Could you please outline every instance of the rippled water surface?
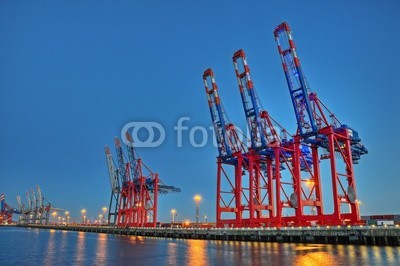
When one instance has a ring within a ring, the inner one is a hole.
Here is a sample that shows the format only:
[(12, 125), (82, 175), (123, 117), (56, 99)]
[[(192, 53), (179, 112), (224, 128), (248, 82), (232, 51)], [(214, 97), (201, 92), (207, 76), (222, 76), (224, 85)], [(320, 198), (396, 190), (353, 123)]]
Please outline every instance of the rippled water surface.
[(357, 246), (337, 245), (268, 243), (228, 241), (181, 240), (177, 239), (151, 238), (65, 231), (8, 227), (0, 227), (0, 265), (129, 265), (282, 265), (400, 265), (400, 247)]

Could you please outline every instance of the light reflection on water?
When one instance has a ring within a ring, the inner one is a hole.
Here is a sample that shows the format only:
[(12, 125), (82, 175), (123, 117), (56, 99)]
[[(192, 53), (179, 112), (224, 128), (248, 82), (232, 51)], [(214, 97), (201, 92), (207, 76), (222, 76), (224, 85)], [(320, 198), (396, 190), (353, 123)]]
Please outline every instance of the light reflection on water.
[(108, 244), (107, 238), (107, 234), (99, 233), (101, 234), (98, 234), (96, 249), (96, 263), (101, 264), (105, 264), (107, 261), (107, 242)]
[(86, 233), (82, 232), (77, 232), (76, 241), (76, 248), (74, 260), (74, 264), (81, 265), (82, 265), (85, 260), (85, 250), (86, 246), (85, 243), (86, 237)]
[(188, 259), (187, 261), (188, 265), (208, 265), (207, 242), (208, 243), (207, 241), (197, 240), (190, 239), (192, 240), (187, 240), (187, 253)]
[(51, 265), (54, 260), (55, 247), (55, 243), (54, 239), (56, 230), (50, 230), (49, 233), (49, 238), (48, 240), (46, 252), (44, 258), (45, 256), (45, 260), (44, 264), (47, 265)]
[(0, 255), (3, 259), (0, 265), (14, 265), (18, 264), (29, 265), (127, 265), (209, 265), (296, 265), (300, 266), (307, 265), (400, 265), (400, 247), (356, 246), (346, 245), (300, 244), (255, 242), (191, 240), (177, 239), (149, 238), (134, 236), (125, 236), (66, 231), (44, 230), (36, 230), (16, 228), (0, 228), (0, 234), (1, 244)]

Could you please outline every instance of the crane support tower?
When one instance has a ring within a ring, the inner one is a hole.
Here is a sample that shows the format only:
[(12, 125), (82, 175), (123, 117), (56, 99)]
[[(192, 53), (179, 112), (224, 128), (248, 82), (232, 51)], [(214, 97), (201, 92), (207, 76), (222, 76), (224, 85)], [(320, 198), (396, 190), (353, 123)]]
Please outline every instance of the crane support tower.
[(121, 227), (156, 227), (158, 206), (158, 195), (173, 192), (180, 192), (180, 188), (166, 185), (159, 179), (158, 174), (152, 171), (142, 160), (137, 154), (135, 149), (133, 140), (130, 134), (126, 131), (125, 136), (128, 159), (126, 161), (121, 143), (117, 137), (114, 140), (117, 158), (117, 165), (113, 160), (110, 150), (106, 145), (105, 151), (107, 164), (111, 187), (111, 195), (109, 213), (109, 223)]
[[(318, 213), (316, 222), (320, 224), (336, 225), (351, 224), (356, 224), (360, 222), (359, 206), (358, 205), (354, 172), (354, 164), (358, 162), (361, 156), (367, 153), (367, 150), (361, 142), (357, 131), (346, 125), (340, 123), (333, 113), (319, 100), (316, 93), (311, 91), (300, 63), (290, 27), (285, 21), (274, 29), (274, 33), (293, 106), (295, 113), (297, 124), (297, 133), (295, 137), (295, 142), (303, 142), (311, 145), (315, 172), (319, 173), (320, 165), (323, 160), (327, 160), (329, 165), (332, 187), (333, 202), (334, 206), (333, 213), (329, 214), (322, 213), (322, 208), (318, 209)], [(292, 201), (298, 201), (297, 210), (302, 220), (299, 224), (306, 224), (311, 221), (310, 217), (301, 214), (303, 208), (301, 191), (298, 189)], [(299, 153), (295, 153), (295, 160), (299, 160)], [(311, 179), (311, 182), (319, 182), (315, 179)], [(329, 117), (331, 121), (327, 121)], [(318, 180), (322, 179), (318, 176)]]

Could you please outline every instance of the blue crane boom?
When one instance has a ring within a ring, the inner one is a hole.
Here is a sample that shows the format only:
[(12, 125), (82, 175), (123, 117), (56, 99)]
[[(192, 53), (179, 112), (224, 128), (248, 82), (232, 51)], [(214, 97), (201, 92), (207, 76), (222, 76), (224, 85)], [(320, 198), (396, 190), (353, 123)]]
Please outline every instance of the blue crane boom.
[(212, 123), (214, 128), (215, 133), (218, 147), (219, 155), (222, 158), (229, 158), (235, 153), (240, 152), (245, 150), (244, 146), (240, 140), (235, 127), (233, 123), (230, 122), (223, 107), (221, 100), (218, 93), (218, 87), (216, 83), (214, 74), (211, 68), (205, 70), (203, 76), (203, 80), (208, 101)]
[[(272, 118), (266, 110), (263, 110), (254, 85), (250, 75), (250, 69), (248, 65), (246, 55), (244, 51), (241, 49), (234, 53), (232, 60), (234, 64), (235, 72), (237, 79), (240, 93), (244, 110), (251, 136), (251, 148), (256, 151), (262, 154), (266, 154), (272, 157), (274, 156), (273, 147), (276, 147), (288, 141), (287, 138), (287, 131), (276, 121)], [(283, 137), (279, 136), (277, 129), (278, 128), (284, 133)]]
[(128, 180), (129, 182), (130, 175), (129, 170), (129, 165), (126, 164), (124, 160), (123, 152), (120, 141), (119, 140), (116, 136), (114, 139), (114, 141), (116, 150), (118, 165), (118, 172), (119, 174), (122, 178), (122, 185), (124, 185)]
[[(276, 43), (277, 41), (279, 53), (281, 57), (285, 75), (296, 117), (299, 131), (301, 136), (308, 136), (312, 134), (316, 134), (318, 130), (314, 115), (311, 106), (309, 95), (310, 91), (309, 90), (308, 84), (300, 64), (290, 30), (289, 25), (285, 22), (277, 27), (274, 32)], [(287, 43), (284, 44), (280, 43), (280, 36), (287, 39)]]
[[(293, 39), (291, 29), (287, 23), (283, 22), (275, 28), (274, 32), (275, 40), (277, 44), (290, 94), (296, 117), (299, 135), (304, 138), (306, 142), (314, 143), (328, 150), (328, 142), (324, 136), (320, 134), (320, 130), (325, 127), (332, 126), (335, 132), (347, 132), (351, 142), (351, 151), (354, 163), (357, 163), (361, 156), (369, 152), (361, 142), (357, 132), (347, 125), (341, 124), (335, 116), (319, 99), (316, 93), (311, 91), (301, 66)], [(329, 116), (332, 120), (331, 122), (327, 121)]]
[(134, 146), (134, 142), (132, 137), (127, 130), (125, 133), (125, 137), (127, 142), (126, 145), (128, 153), (128, 157), (130, 164), (131, 173), (133, 177), (133, 180), (137, 179), (139, 176), (138, 170), (137, 167), (137, 157), (139, 156), (136, 156)]
[[(255, 91), (253, 83), (250, 77), (250, 70), (248, 66), (244, 50), (239, 50), (234, 53), (233, 60), (236, 75), (239, 87), (240, 93), (248, 127), (250, 131), (251, 139), (251, 148), (255, 150), (263, 149), (267, 147), (267, 141), (265, 137), (260, 115), (261, 111), (261, 105)], [(243, 69), (239, 69), (240, 66), (243, 66)]]

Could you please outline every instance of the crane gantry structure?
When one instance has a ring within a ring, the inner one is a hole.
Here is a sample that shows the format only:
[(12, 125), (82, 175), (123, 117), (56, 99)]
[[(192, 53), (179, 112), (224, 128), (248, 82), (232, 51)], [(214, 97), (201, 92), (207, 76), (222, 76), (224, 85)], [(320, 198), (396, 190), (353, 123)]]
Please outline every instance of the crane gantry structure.
[[(339, 225), (344, 223), (355, 224), (360, 222), (359, 206), (357, 200), (356, 187), (354, 171), (354, 164), (358, 162), (361, 156), (368, 152), (358, 135), (358, 132), (345, 124), (341, 124), (334, 114), (319, 100), (316, 93), (311, 91), (300, 63), (290, 27), (285, 21), (274, 29), (274, 34), (280, 56), (291, 98), (297, 122), (297, 126), (296, 141), (302, 141), (310, 144), (313, 148), (313, 158), (317, 165), (316, 168), (320, 167), (320, 162), (318, 156), (318, 150), (323, 150), (323, 155), (319, 158), (322, 160), (327, 160), (330, 167), (331, 182), (334, 208), (332, 214), (328, 214), (320, 213), (318, 216), (319, 220), (326, 224), (330, 224)], [(298, 208), (298, 214), (304, 221), (308, 221), (302, 212), (301, 192), (297, 191)], [(348, 211), (341, 205), (348, 205)], [(329, 117), (332, 121), (327, 121)]]
[(0, 224), (11, 224), (12, 222), (13, 213), (14, 214), (20, 214), (20, 212), (15, 208), (6, 203), (4, 194), (3, 192), (0, 196)]
[(125, 132), (126, 147), (128, 156), (125, 156), (123, 150), (120, 140), (117, 138), (114, 139), (117, 159), (117, 165), (114, 161), (110, 150), (106, 145), (105, 151), (108, 170), (111, 188), (111, 194), (108, 218), (109, 224), (121, 227), (156, 227), (158, 207), (158, 195), (182, 191), (178, 187), (166, 185), (159, 179), (158, 174), (152, 171), (142, 160), (138, 155), (134, 146), (134, 142), (130, 134)]
[(51, 203), (45, 198), (42, 191), (37, 184), (36, 190), (32, 188), (30, 192), (26, 192), (26, 194), (28, 205), (23, 204), (20, 196), (17, 196), (17, 201), (20, 212), (20, 223), (25, 224), (48, 224), (50, 216), (50, 212), (53, 208)]
[[(333, 118), (333, 123), (328, 123), (324, 110), (325, 106), (320, 102), (315, 93), (310, 92), (299, 62), (288, 23), (283, 23), (275, 29), (274, 33), (296, 115), (298, 128), (296, 133), (291, 135), (263, 108), (254, 86), (245, 52), (241, 49), (234, 53), (232, 58), (249, 134), (249, 145), (241, 140), (234, 124), (229, 121), (222, 106), (213, 71), (208, 69), (202, 74), (219, 152), (217, 159), (217, 227), (227, 227), (286, 226), (290, 225), (299, 226), (314, 224), (327, 225), (356, 224), (360, 222), (356, 193), (353, 164), (358, 162), (360, 156), (368, 152), (361, 142), (357, 132), (346, 125), (340, 123), (332, 113), (327, 114)], [(334, 201), (334, 213), (325, 214), (322, 190), (321, 160), (329, 158)], [(280, 40), (284, 34), (288, 42), (288, 48), (283, 48)], [(235, 168), (230, 178), (224, 167), (229, 165)], [(349, 204), (350, 212), (345, 214), (342, 204)], [(222, 176), (227, 182), (228, 191), (222, 187)], [(339, 160), (344, 165), (345, 171), (339, 172)], [(347, 189), (343, 186), (345, 177), (347, 182)], [(230, 195), (229, 199), (223, 200), (225, 195)], [(233, 217), (228, 213), (235, 213)], [(321, 149), (323, 154), (319, 156)], [(335, 158), (335, 153), (339, 158)]]

